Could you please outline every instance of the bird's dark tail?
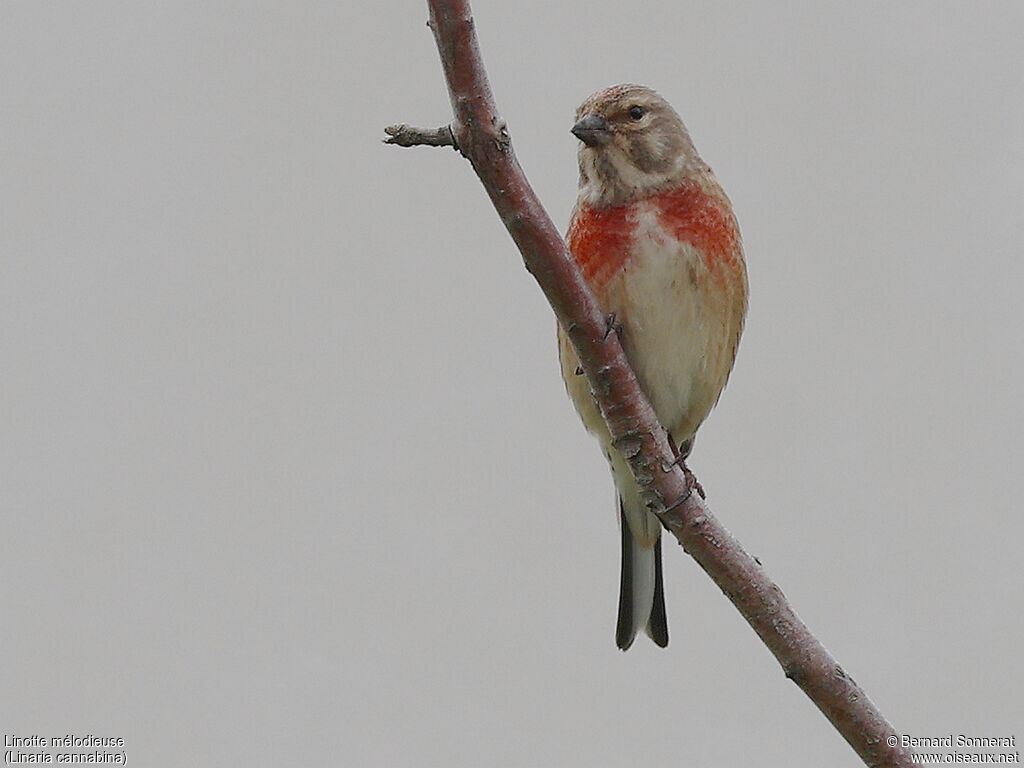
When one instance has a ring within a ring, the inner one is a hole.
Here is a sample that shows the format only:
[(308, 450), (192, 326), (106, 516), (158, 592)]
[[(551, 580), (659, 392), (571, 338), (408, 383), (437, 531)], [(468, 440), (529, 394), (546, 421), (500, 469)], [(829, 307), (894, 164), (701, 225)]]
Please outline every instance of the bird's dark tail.
[(660, 532), (652, 547), (644, 547), (630, 530), (620, 498), (619, 506), (621, 537), (621, 568), (616, 643), (620, 649), (627, 650), (632, 644), (638, 631), (643, 628), (658, 646), (665, 647), (668, 643), (668, 631), (664, 595)]

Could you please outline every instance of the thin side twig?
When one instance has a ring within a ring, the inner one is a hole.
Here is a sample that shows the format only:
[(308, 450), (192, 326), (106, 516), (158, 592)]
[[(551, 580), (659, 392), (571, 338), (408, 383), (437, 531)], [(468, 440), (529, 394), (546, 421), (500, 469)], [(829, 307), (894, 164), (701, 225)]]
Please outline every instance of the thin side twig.
[(458, 149), (450, 126), (444, 126), (434, 129), (426, 129), (418, 128), (404, 124), (390, 125), (384, 129), (387, 137), (382, 141), (387, 144), (392, 144), (404, 147), (421, 146), (447, 146)]
[(468, 0), (429, 0), (430, 22), (440, 55), (454, 116), (450, 130), (455, 144), (472, 165), (501, 218), (570, 339), (617, 447), (628, 461), (648, 506), (728, 597), (779, 662), (787, 678), (793, 680), (819, 708), (868, 766), (907, 768), (912, 765), (910, 753), (900, 746), (896, 732), (866, 695), (809, 630), (762, 567), (714, 517), (698, 494), (691, 494), (667, 438), (624, 355), (617, 334), (608, 334), (605, 316), (573, 262), (560, 235), (527, 180), (512, 150), (510, 139), (494, 102), (479, 50)]

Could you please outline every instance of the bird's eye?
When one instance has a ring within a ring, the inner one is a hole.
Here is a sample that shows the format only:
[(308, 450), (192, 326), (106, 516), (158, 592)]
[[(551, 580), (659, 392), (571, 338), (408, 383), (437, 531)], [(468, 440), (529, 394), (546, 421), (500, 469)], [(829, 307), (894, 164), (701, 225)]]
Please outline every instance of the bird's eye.
[(641, 106), (635, 105), (629, 109), (628, 113), (631, 119), (635, 121), (642, 119), (645, 113), (644, 109)]

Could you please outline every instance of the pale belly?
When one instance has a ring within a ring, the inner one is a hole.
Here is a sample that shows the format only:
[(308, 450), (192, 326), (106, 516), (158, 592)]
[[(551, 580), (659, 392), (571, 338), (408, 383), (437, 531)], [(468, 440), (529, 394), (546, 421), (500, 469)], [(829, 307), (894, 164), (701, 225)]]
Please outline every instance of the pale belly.
[[(620, 338), (627, 356), (660, 422), (668, 429), (677, 444), (692, 437), (713, 408), (730, 374), (745, 312), (746, 296), (745, 276), (722, 271), (723, 265), (711, 270), (694, 246), (667, 236), (654, 216), (641, 213), (630, 260), (602, 286), (596, 286), (597, 297), (604, 310), (615, 315), (615, 321), (622, 329)], [(565, 336), (559, 331), (560, 352), (567, 389), (587, 427), (607, 443), (607, 432), (584, 377), (576, 375), (577, 359)]]

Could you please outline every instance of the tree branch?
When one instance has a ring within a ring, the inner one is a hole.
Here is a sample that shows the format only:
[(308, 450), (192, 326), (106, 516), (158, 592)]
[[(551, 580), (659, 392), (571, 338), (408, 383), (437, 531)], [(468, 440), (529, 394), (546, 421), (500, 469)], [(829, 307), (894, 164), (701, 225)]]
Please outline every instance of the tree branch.
[[(448, 131), (453, 144), (469, 160), (522, 255), (527, 270), (535, 277), (572, 343), (617, 447), (628, 461), (648, 506), (728, 597), (780, 663), (786, 675), (802, 689), (869, 766), (911, 766), (910, 754), (893, 741), (894, 731), (871, 701), (807, 628), (763, 568), (714, 517), (697, 494), (690, 494), (667, 438), (624, 355), (617, 334), (607, 334), (605, 316), (573, 262), (561, 236), (528, 183), (512, 151), (510, 139), (494, 102), (476, 39), (468, 0), (428, 0), (431, 27), (439, 51), (455, 118)], [(444, 128), (426, 132), (402, 126), (387, 130), (390, 143), (444, 145)]]

